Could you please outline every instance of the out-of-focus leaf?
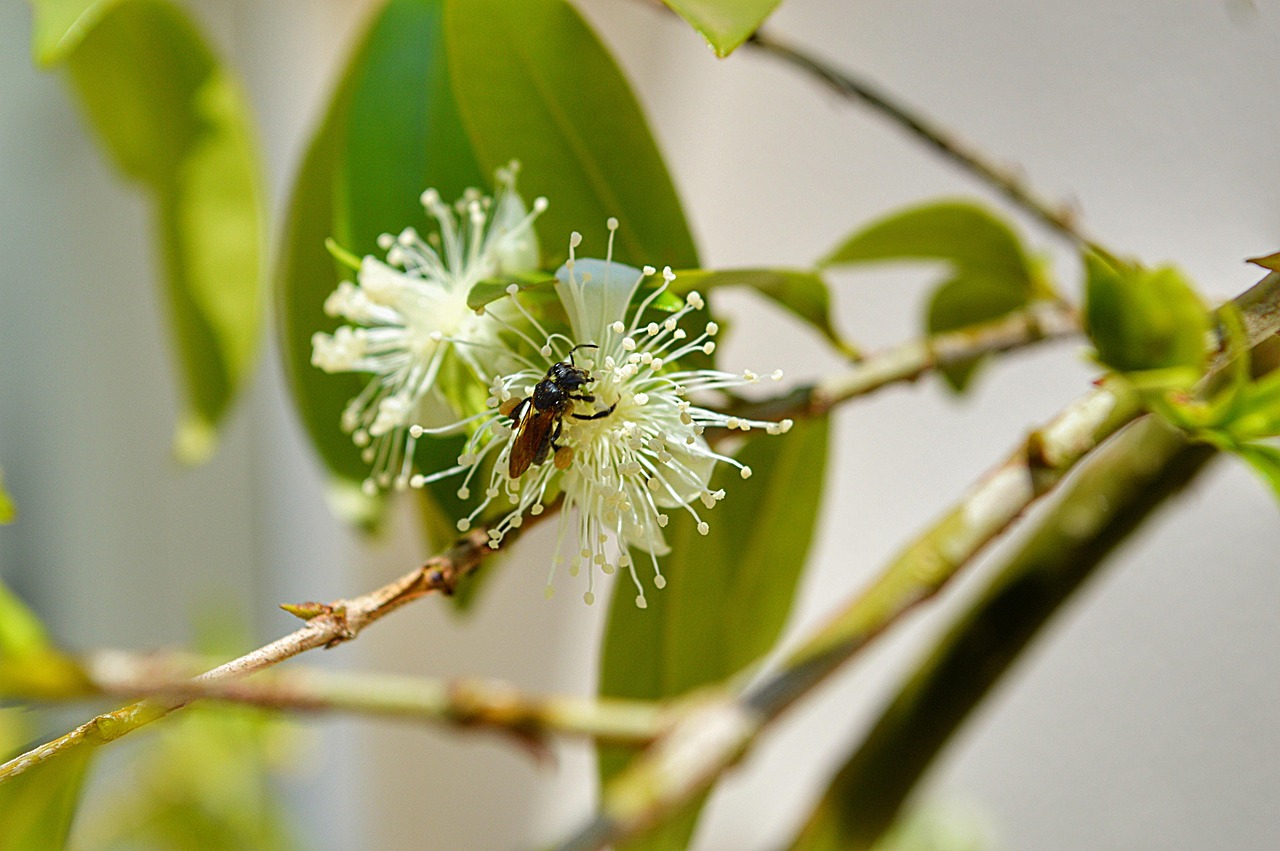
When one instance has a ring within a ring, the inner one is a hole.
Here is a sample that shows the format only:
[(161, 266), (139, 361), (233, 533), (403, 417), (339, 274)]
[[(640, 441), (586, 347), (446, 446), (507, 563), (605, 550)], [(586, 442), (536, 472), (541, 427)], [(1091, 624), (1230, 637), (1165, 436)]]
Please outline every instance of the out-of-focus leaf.
[[(744, 482), (736, 469), (722, 464), (710, 487), (728, 491), (724, 500), (706, 517), (711, 533), (702, 537), (687, 512), (674, 510), (665, 534), (672, 552), (660, 561), (667, 587), (648, 594), (648, 609), (636, 608), (634, 587), (625, 573), (616, 582), (602, 656), (600, 684), (601, 695), (643, 699), (669, 698), (729, 677), (751, 664), (772, 647), (784, 624), (807, 556), (821, 502), (827, 454), (828, 422), (821, 419), (800, 421), (784, 436), (756, 436), (737, 455), (754, 473)], [(625, 752), (601, 748), (601, 775), (607, 782), (626, 762)], [(684, 847), (666, 832), (658, 839), (642, 839), (635, 847)], [(650, 562), (646, 552), (631, 553), (640, 572)], [(681, 830), (691, 831), (696, 819), (689, 817)]]
[(0, 582), (0, 699), (13, 698), (35, 699), (73, 696), (86, 692), (86, 679), (79, 665), (51, 645), (43, 625), (34, 613), (4, 584)]
[(1258, 257), (1250, 258), (1248, 262), (1269, 270), (1275, 272), (1280, 272), (1280, 251), (1272, 254)]
[(94, 748), (81, 747), (29, 770), (0, 784), (0, 847), (8, 851), (56, 851), (64, 847), (78, 808), (81, 792), (91, 757), (95, 752)]
[(216, 431), (252, 367), (260, 328), (263, 225), (258, 161), (247, 103), (239, 88), (181, 9), (161, 0), (120, 0), (92, 4), (56, 0), (36, 3), (35, 50), (40, 61), (65, 65), (82, 106), (120, 172), (145, 185), (154, 197), (172, 321), (187, 402), (175, 435), (174, 450), (179, 459), (193, 464), (205, 460), (216, 445)]
[(16, 518), (16, 511), (12, 500), (4, 486), (3, 479), (3, 471), (0, 469), (0, 525), (11, 523)]
[(1276, 497), (1280, 500), (1280, 447), (1256, 443), (1239, 445), (1232, 450), (1235, 454), (1250, 465), (1271, 487)]
[[(353, 522), (372, 527), (381, 515), (383, 499), (364, 494), (359, 486), (370, 470), (360, 451), (340, 428), (341, 411), (369, 380), (358, 374), (326, 374), (311, 365), (312, 337), (317, 331), (331, 331), (341, 322), (323, 313), (323, 302), (348, 272), (331, 260), (324, 243), (333, 234), (345, 248), (360, 254), (375, 251), (378, 234), (422, 225), (426, 217), (418, 199), (423, 189), (433, 186), (446, 198), (460, 196), (465, 188), (483, 183), (457, 114), (442, 48), (441, 7), (439, 0), (390, 0), (376, 16), (346, 67), (297, 176), (289, 209), (281, 260), (276, 275), (276, 295), (286, 364), (297, 408), (312, 442), (334, 478), (330, 502), (336, 512)], [(436, 484), (422, 501), (435, 529), (451, 527), (459, 507), (450, 482)], [(452, 465), (458, 452), (457, 440), (420, 441), (417, 459), (423, 469), (433, 470)]]
[(726, 57), (751, 36), (777, 7), (782, 0), (664, 0), (665, 4), (687, 21), (707, 42), (719, 57)]
[(949, 263), (958, 270), (984, 273), (988, 277), (1008, 284), (1011, 288), (1028, 286), (1032, 273), (1031, 266), (1015, 233), (1005, 223), (983, 207), (965, 201), (945, 201), (911, 208), (892, 215), (854, 233), (820, 262), (819, 266), (836, 266), (867, 262), (901, 260), (937, 260)]
[[(824, 267), (883, 261), (943, 261), (951, 267), (951, 275), (932, 295), (927, 313), (926, 330), (931, 334), (955, 329), (978, 322), (992, 320), (1022, 307), (1048, 285), (1042, 283), (1013, 229), (984, 208), (964, 201), (949, 201), (917, 207), (892, 215), (850, 236), (819, 264)], [(965, 389), (982, 359), (947, 366), (940, 371), (949, 385), (958, 392)]]
[(1198, 377), (1207, 357), (1206, 337), (1211, 327), (1210, 315), (1191, 286), (1176, 269), (1167, 267), (1151, 270), (1114, 264), (1089, 254), (1086, 258), (1087, 282), (1085, 317), (1086, 330), (1097, 351), (1098, 359), (1107, 366), (1120, 372), (1139, 372), (1149, 370), (1186, 369), (1192, 381)]
[(697, 267), (696, 251), (672, 182), (632, 91), (609, 53), (574, 9), (562, 0), (446, 0), (445, 24), (449, 66), (460, 111), (481, 167), (492, 169), (515, 157), (523, 163), (522, 186), (530, 195), (546, 195), (551, 205), (538, 221), (542, 244), (556, 263), (565, 256), (571, 230), (586, 234), (582, 256), (604, 256), (606, 218), (616, 216), (622, 224), (616, 235), (615, 259), (635, 265)]
[(718, 287), (745, 287), (753, 289), (799, 317), (820, 333), (844, 356), (855, 359), (858, 355), (857, 349), (848, 342), (834, 325), (831, 314), (830, 296), (826, 282), (818, 273), (807, 270), (783, 269), (742, 269), (738, 270), (686, 270), (678, 272), (673, 287), (679, 292), (686, 293), (692, 290), (708, 291)]
[[(926, 327), (927, 333), (932, 335), (954, 330), (996, 318), (1025, 306), (1027, 299), (1027, 292), (1017, 290), (1000, 281), (986, 278), (979, 274), (967, 274), (944, 283), (934, 291), (927, 310)], [(984, 359), (977, 358), (942, 366), (940, 370), (948, 385), (957, 392), (963, 391)]]

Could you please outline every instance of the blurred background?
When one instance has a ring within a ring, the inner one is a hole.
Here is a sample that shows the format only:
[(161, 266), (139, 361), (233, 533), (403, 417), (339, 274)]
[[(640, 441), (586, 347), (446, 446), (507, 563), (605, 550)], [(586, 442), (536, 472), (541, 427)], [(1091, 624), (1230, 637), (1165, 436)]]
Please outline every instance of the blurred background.
[[(334, 520), (323, 501), (320, 472), (288, 404), (276, 351), (268, 351), (212, 462), (183, 470), (169, 456), (176, 402), (148, 203), (107, 166), (59, 77), (32, 68), (26, 5), (0, 7), (0, 186), (0, 465), (21, 517), (0, 531), (0, 571), (68, 646), (146, 648), (189, 645), (196, 613), (247, 621), (257, 642), (295, 627), (277, 602), (354, 596), (406, 571), (425, 556), (410, 513), (402, 512), (384, 540), (366, 541)], [(1269, 848), (1280, 833), (1280, 680), (1280, 523), (1267, 489), (1242, 468), (1219, 461), (1192, 492), (1147, 527), (1067, 609), (950, 746), (920, 795), (1005, 849)], [(1044, 194), (1078, 202), (1090, 232), (1145, 261), (1176, 261), (1214, 298), (1230, 297), (1261, 276), (1241, 260), (1276, 250), (1280, 224), (1280, 7), (1224, 0), (936, 3), (925, 0), (785, 0), (769, 29), (881, 84), (992, 156), (1020, 168)], [(876, 116), (834, 98), (788, 68), (746, 49), (720, 62), (682, 22), (632, 0), (593, 0), (579, 4), (630, 75), (675, 177), (707, 266), (809, 264), (854, 228), (895, 208), (941, 196), (991, 195)], [(595, 800), (593, 755), (585, 745), (558, 746), (554, 765), (539, 765), (497, 738), (346, 719), (304, 720), (284, 788), (295, 832), (314, 848), (529, 848), (559, 838), (588, 814)], [(814, 625), (1031, 428), (1085, 389), (1093, 373), (1075, 342), (1016, 355), (987, 371), (962, 401), (931, 380), (888, 390), (837, 412), (828, 500), (788, 633)], [(592, 694), (604, 606), (586, 607), (575, 592), (542, 599), (549, 528), (539, 528), (521, 542), (468, 620), (428, 599), (307, 663), (437, 676), (472, 674), (502, 678), (531, 690)], [(974, 588), (980, 569), (793, 711), (715, 793), (697, 835), (700, 849), (773, 849), (783, 842), (948, 608)], [(259, 123), (275, 228), (294, 170), (348, 47), (373, 3), (351, 0), (207, 0), (189, 6), (246, 85)], [(811, 379), (840, 367), (808, 330), (746, 295), (729, 294), (716, 305), (735, 319), (724, 362)], [(916, 336), (930, 274), (894, 269), (838, 277), (838, 314), (847, 335), (870, 349)], [(1067, 283), (1078, 273), (1052, 238), (1018, 220)]]

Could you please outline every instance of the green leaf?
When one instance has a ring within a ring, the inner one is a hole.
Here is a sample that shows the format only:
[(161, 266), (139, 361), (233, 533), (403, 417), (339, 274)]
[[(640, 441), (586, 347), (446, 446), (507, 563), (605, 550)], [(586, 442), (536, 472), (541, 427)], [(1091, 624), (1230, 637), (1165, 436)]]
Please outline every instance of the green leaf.
[[(941, 261), (949, 264), (952, 275), (933, 292), (927, 312), (926, 329), (930, 335), (1001, 317), (1024, 306), (1044, 287), (1015, 233), (1001, 220), (982, 207), (963, 201), (949, 201), (912, 208), (892, 215), (850, 236), (819, 264), (823, 267), (887, 261)], [(950, 387), (958, 392), (966, 388), (982, 359), (943, 367), (941, 372)]]
[(721, 58), (728, 56), (758, 29), (782, 0), (664, 0), (667, 6), (676, 12), (698, 32)]
[[(313, 333), (333, 330), (341, 322), (324, 314), (323, 303), (347, 273), (329, 257), (325, 242), (332, 235), (357, 254), (375, 251), (378, 235), (421, 223), (426, 217), (418, 199), (425, 188), (434, 187), (446, 198), (460, 196), (465, 188), (483, 183), (458, 117), (442, 49), (441, 3), (437, 0), (391, 0), (372, 22), (341, 77), (324, 118), (313, 137), (295, 182), (275, 284), (282, 346), (295, 403), (313, 445), (333, 476), (329, 503), (340, 516), (366, 526), (377, 525), (384, 499), (365, 495), (360, 487), (370, 468), (339, 423), (342, 410), (363, 388), (369, 378), (355, 374), (327, 374), (310, 365)], [(424, 511), (434, 511), (433, 529), (452, 525), (458, 504), (450, 482), (435, 485)], [(424, 470), (450, 466), (458, 454), (457, 441), (433, 440), (419, 442), (418, 463)]]
[[(1025, 306), (1027, 299), (1026, 292), (1013, 289), (1004, 282), (977, 274), (967, 274), (952, 279), (938, 287), (932, 295), (927, 312), (926, 328), (929, 335), (955, 330), (974, 324), (994, 319)], [(942, 366), (940, 371), (944, 379), (953, 390), (961, 392), (966, 388), (980, 365), (986, 359), (981, 357)]]
[(77, 663), (51, 645), (44, 627), (38, 617), (4, 583), (0, 583), (0, 698), (21, 698), (32, 699), (65, 697), (85, 693), (86, 677)]
[[(616, 582), (602, 654), (600, 685), (601, 695), (643, 699), (667, 699), (727, 678), (747, 667), (772, 647), (788, 616), (795, 588), (806, 560), (821, 501), (827, 455), (828, 421), (824, 419), (798, 421), (787, 435), (754, 437), (737, 456), (754, 471), (750, 479), (742, 480), (737, 469), (721, 464), (710, 489), (725, 488), (727, 495), (706, 518), (711, 532), (702, 537), (687, 512), (673, 511), (665, 536), (672, 552), (660, 561), (667, 586), (648, 595), (648, 609), (635, 607), (635, 588), (626, 574)], [(623, 752), (602, 748), (601, 773), (606, 781), (626, 764)], [(647, 553), (631, 553), (639, 570), (650, 562)], [(682, 847), (669, 836), (664, 837), (667, 847)], [(691, 832), (694, 821), (691, 817), (685, 826)]]
[(1099, 361), (1121, 373), (1186, 367), (1197, 378), (1207, 359), (1206, 336), (1211, 328), (1211, 318), (1193, 289), (1177, 270), (1170, 267), (1148, 270), (1133, 266), (1112, 264), (1092, 254), (1086, 256), (1087, 284), (1085, 315), (1086, 330), (1096, 348)]
[(1254, 264), (1274, 272), (1280, 272), (1280, 251), (1269, 255), (1251, 258), (1247, 262)]
[(4, 487), (3, 478), (3, 470), (0, 468), (0, 525), (11, 523), (16, 518), (16, 511), (11, 498)]
[(467, 305), (474, 311), (510, 294), (508, 288), (514, 283), (517, 287), (517, 291), (527, 296), (546, 296), (555, 299), (554, 288), (556, 280), (541, 273), (531, 273), (527, 275), (514, 275), (501, 280), (490, 280), (477, 282), (468, 293)]
[(845, 340), (833, 323), (828, 285), (819, 273), (806, 270), (783, 269), (687, 270), (678, 272), (672, 287), (678, 292), (686, 293), (692, 290), (709, 291), (718, 287), (745, 287), (753, 289), (791, 312), (815, 328), (845, 357), (855, 358), (859, 356), (857, 349)]
[(91, 757), (95, 752), (94, 748), (81, 747), (38, 766), (0, 784), (0, 847), (8, 851), (53, 851), (64, 848), (79, 804), (81, 792)]
[(616, 236), (615, 259), (634, 265), (697, 267), (696, 251), (672, 182), (636, 99), (612, 57), (575, 10), (563, 0), (446, 0), (445, 28), (450, 70), (460, 112), (481, 166), (492, 169), (515, 157), (523, 164), (522, 186), (531, 195), (547, 196), (551, 207), (539, 218), (539, 231), (555, 265), (566, 255), (570, 231), (582, 231), (586, 236), (581, 256), (604, 256), (606, 247), (605, 222), (612, 215), (622, 222)]
[(837, 266), (878, 261), (931, 260), (946, 261), (957, 271), (973, 272), (1006, 284), (1011, 289), (1029, 289), (1033, 273), (1031, 265), (1015, 233), (1001, 220), (984, 208), (966, 201), (946, 201), (907, 209), (879, 221), (853, 234), (820, 262), (820, 266)]
[(1280, 447), (1256, 443), (1239, 445), (1232, 450), (1235, 454), (1250, 465), (1271, 487), (1276, 497), (1280, 500)]
[(174, 333), (187, 400), (175, 436), (174, 453), (189, 464), (205, 460), (214, 449), (217, 429), (254, 363), (261, 315), (261, 258), (264, 232), (258, 162), (247, 103), (238, 86), (182, 11), (162, 0), (121, 0), (92, 4), (64, 2), (37, 3), (36, 52), (41, 61), (64, 64), (82, 106), (119, 171), (145, 185), (154, 197)]

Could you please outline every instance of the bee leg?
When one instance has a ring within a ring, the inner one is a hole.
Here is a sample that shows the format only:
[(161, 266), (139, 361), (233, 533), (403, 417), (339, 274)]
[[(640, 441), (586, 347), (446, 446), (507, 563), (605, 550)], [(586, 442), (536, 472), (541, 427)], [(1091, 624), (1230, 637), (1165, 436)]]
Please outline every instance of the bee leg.
[(560, 470), (565, 470), (571, 465), (574, 455), (574, 451), (572, 447), (564, 446), (556, 448), (553, 462), (555, 467)]
[(603, 418), (611, 414), (616, 408), (617, 404), (616, 402), (604, 411), (599, 411), (589, 415), (571, 414), (574, 418), (582, 420), (594, 420)]

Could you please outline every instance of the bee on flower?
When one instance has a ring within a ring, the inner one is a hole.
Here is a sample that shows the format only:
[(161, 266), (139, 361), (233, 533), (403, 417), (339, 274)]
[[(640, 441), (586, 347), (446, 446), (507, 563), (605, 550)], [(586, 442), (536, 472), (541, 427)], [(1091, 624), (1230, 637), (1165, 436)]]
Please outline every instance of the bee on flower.
[(468, 297), (475, 284), (499, 275), (536, 269), (540, 254), (532, 223), (547, 206), (546, 198), (537, 198), (529, 211), (516, 190), (516, 162), (496, 172), (497, 193), (492, 198), (470, 189), (452, 206), (445, 204), (433, 188), (423, 193), (421, 202), (438, 229), (424, 240), (411, 226), (397, 235), (383, 234), (377, 243), (386, 252), (385, 261), (372, 256), (363, 257), (355, 282), (345, 281), (325, 300), (325, 313), (348, 321), (332, 334), (314, 334), (312, 364), (328, 372), (363, 372), (372, 376), (363, 391), (347, 404), (340, 423), (363, 450), (372, 472), (362, 485), (368, 494), (390, 486), (402, 488), (409, 484), (416, 440), (409, 427), (415, 423), (446, 420), (469, 412), (453, 410), (436, 384), (453, 357), (474, 375), (485, 375), (505, 365), (506, 345), (499, 339), (500, 323), (479, 316), (468, 305)]
[[(457, 525), (464, 531), (495, 503), (513, 506), (489, 531), (489, 546), (497, 548), (510, 530), (520, 527), (525, 515), (542, 514), (549, 497), (559, 493), (563, 498), (548, 594), (556, 568), (568, 557), (571, 576), (588, 570), (587, 604), (594, 601), (595, 573), (627, 568), (637, 590), (636, 605), (646, 607), (645, 588), (633, 563), (631, 549), (649, 554), (655, 587), (666, 585), (657, 558), (669, 551), (663, 532), (672, 511), (687, 511), (701, 534), (709, 533), (704, 513), (726, 495), (708, 488), (717, 463), (735, 466), (746, 479), (751, 469), (712, 448), (703, 434), (708, 427), (785, 433), (792, 422), (766, 422), (730, 416), (698, 404), (690, 397), (758, 382), (759, 374), (684, 367), (681, 360), (714, 352), (717, 323), (701, 321), (693, 332), (684, 327), (706, 306), (698, 292), (689, 292), (674, 311), (664, 314), (659, 306), (676, 276), (664, 268), (656, 286), (636, 302), (643, 283), (660, 275), (653, 267), (638, 269), (612, 261), (613, 236), (619, 223), (609, 219), (609, 249), (604, 260), (576, 258), (581, 235), (572, 234), (568, 261), (556, 274), (556, 290), (567, 318), (568, 333), (551, 333), (521, 304), (516, 285), (509, 286), (510, 302), (542, 340), (521, 369), (493, 377), (487, 411), (463, 422), (473, 429), (456, 467), (411, 478), (413, 487), (462, 473), (459, 497), (469, 499), (476, 478), (487, 476), (479, 505)], [(409, 432), (416, 437), (449, 431), (413, 426)]]

